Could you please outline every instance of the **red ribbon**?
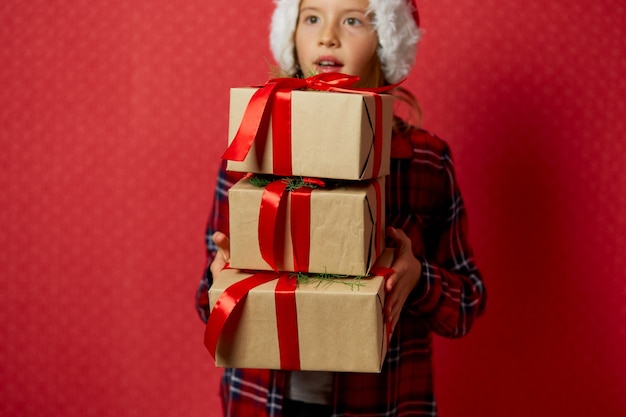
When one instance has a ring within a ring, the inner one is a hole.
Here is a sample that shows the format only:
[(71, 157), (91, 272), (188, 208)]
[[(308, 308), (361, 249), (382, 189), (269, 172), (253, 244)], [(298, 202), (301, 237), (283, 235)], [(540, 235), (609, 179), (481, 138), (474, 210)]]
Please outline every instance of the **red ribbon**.
[(382, 226), (382, 196), (381, 187), (378, 179), (373, 181), (373, 186), (375, 191), (376, 199), (376, 218), (375, 249), (377, 258), (382, 253), (381, 246), (381, 242), (383, 233)]
[(294, 272), (309, 272), (310, 245), (310, 236), (311, 210), (310, 203), (312, 188), (308, 187), (303, 187), (291, 193), (291, 232), (293, 252)]
[(278, 274), (271, 272), (257, 272), (225, 289), (218, 299), (211, 312), (205, 331), (205, 345), (214, 359), (216, 355), (217, 344), (226, 324), (231, 317), (240, 317), (233, 313), (243, 307), (246, 296), (253, 288), (278, 278), (275, 293), (276, 315), (281, 369), (300, 370), (300, 360), (296, 302), (295, 293), (297, 285), (296, 279), (284, 273)]
[(211, 355), (215, 358), (216, 349), (220, 334), (222, 333), (224, 327), (234, 311), (242, 306), (245, 299), (250, 290), (276, 278), (276, 274), (269, 272), (258, 272), (249, 277), (238, 282), (230, 286), (222, 293), (211, 311), (207, 324), (205, 332), (205, 344)]
[(296, 299), (295, 291), (297, 287), (297, 281), (295, 277), (290, 278), (288, 275), (283, 273), (280, 277), (277, 284), (275, 292), (275, 297), (277, 328), (279, 346), (281, 369), (300, 370), (299, 340), (298, 331)]
[(269, 80), (254, 93), (246, 109), (240, 126), (230, 145), (222, 156), (224, 160), (243, 161), (246, 157), (255, 141), (268, 133), (270, 112), (272, 116), (273, 150), (273, 164), (274, 174), (292, 176), (291, 149), (291, 91), (296, 90), (307, 89), (369, 95), (373, 96), (375, 100), (375, 108), (374, 158), (373, 177), (378, 177), (382, 155), (382, 99), (379, 94), (397, 87), (400, 83), (378, 88), (366, 89), (352, 87), (359, 81), (359, 77), (335, 73), (322, 73), (304, 79), (296, 78), (277, 78)]
[[(287, 181), (277, 180), (265, 186), (259, 213), (258, 234), (259, 247), (262, 257), (273, 271), (278, 271), (278, 264), (277, 255), (284, 253), (284, 243), (281, 238), (284, 234), (284, 227), (286, 220), (286, 212), (285, 208), (287, 195), (291, 193), (291, 233), (294, 267), (293, 272), (309, 272), (310, 238), (310, 202), (312, 187), (305, 186), (287, 193)], [(323, 187), (325, 183), (321, 180), (312, 178), (305, 178), (303, 182)]]
[(280, 227), (278, 229), (276, 225), (283, 226), (285, 221), (278, 223), (278, 219), (285, 219), (283, 214), (286, 202), (284, 196), (286, 195), (285, 191), (288, 184), (286, 181), (278, 180), (267, 185), (263, 191), (262, 200), (259, 213), (258, 232), (258, 238), (260, 251), (263, 258), (266, 262), (274, 271), (278, 271), (276, 253), (282, 253), (278, 236), (282, 236), (284, 228)]
[(292, 176), (291, 115), (291, 91), (286, 91), (280, 90), (276, 92), (276, 96), (272, 111), (272, 121), (273, 143), (272, 149), (273, 163), (273, 172), (282, 175)]

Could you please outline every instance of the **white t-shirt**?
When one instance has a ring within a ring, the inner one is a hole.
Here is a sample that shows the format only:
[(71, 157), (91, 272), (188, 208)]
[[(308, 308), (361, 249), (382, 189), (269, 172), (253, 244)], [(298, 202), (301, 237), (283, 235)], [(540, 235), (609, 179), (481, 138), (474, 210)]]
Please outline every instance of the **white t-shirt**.
[(333, 373), (329, 372), (313, 371), (293, 371), (289, 373), (287, 380), (287, 388), (285, 394), (286, 397), (292, 400), (315, 404), (332, 405)]

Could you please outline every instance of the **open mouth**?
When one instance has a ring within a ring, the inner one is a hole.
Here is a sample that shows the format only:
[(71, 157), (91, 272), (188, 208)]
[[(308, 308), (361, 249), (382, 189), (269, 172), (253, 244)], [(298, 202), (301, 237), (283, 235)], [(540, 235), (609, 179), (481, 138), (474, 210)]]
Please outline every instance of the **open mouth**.
[(343, 63), (333, 57), (321, 57), (315, 62), (315, 66), (322, 72), (326, 72), (339, 71), (343, 67)]

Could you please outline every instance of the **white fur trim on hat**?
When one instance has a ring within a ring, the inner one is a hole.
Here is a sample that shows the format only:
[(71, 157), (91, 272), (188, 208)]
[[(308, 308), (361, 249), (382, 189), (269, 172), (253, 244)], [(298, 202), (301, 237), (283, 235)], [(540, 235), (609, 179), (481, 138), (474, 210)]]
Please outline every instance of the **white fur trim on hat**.
[[(400, 81), (408, 75), (415, 61), (416, 46), (421, 36), (421, 32), (413, 14), (413, 7), (408, 0), (369, 0), (369, 11), (374, 13), (374, 22), (379, 41), (378, 54), (386, 81), (390, 83), (395, 83)], [(276, 7), (272, 17), (270, 31), (270, 47), (275, 59), (283, 71), (292, 75), (297, 72), (294, 37), (299, 11), (300, 0), (275, 0)]]

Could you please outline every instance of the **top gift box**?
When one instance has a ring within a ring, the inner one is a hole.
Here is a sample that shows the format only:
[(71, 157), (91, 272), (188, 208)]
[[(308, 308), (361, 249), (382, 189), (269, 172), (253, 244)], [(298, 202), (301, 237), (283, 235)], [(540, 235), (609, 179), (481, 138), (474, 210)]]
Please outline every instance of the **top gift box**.
[(385, 94), (378, 94), (355, 90), (349, 92), (300, 90), (291, 90), (274, 87), (273, 92), (261, 91), (268, 88), (267, 84), (261, 88), (232, 88), (230, 94), (229, 133), (229, 148), (224, 155), (228, 170), (240, 172), (353, 180), (364, 180), (388, 175), (393, 115), (393, 97)]

